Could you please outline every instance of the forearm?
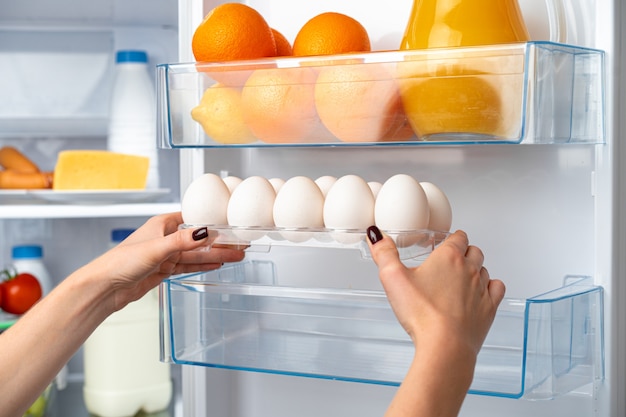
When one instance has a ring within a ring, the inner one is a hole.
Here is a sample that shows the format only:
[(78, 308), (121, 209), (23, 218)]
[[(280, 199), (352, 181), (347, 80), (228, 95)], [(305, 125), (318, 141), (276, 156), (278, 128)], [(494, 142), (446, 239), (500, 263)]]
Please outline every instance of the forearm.
[(10, 328), (0, 335), (0, 344), (2, 351), (0, 358), (0, 408), (3, 416), (20, 416), (54, 378), (62, 367), (80, 347), (89, 335), (113, 310), (113, 295), (105, 279), (98, 276), (102, 271), (87, 270), (83, 267), (68, 277)]
[(456, 348), (451, 348), (443, 343), (440, 348), (426, 349), (418, 348), (412, 363), (406, 376), (389, 407), (384, 417), (456, 417), (461, 407), (472, 380), (475, 363), (475, 355), (470, 351), (461, 351)]

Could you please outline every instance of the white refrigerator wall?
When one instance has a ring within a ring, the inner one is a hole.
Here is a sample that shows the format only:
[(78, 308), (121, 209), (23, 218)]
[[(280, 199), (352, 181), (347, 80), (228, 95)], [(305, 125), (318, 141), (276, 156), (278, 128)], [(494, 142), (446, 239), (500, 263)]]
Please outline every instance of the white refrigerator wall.
[[(392, 149), (311, 149), (185, 150), (181, 152), (181, 187), (203, 172), (225, 173), (242, 177), (253, 175), (287, 178), (297, 175), (311, 176), (357, 174), (369, 181), (383, 181), (395, 173), (407, 173), (440, 186), (450, 198), (454, 215), (452, 228), (467, 230), (472, 243), (482, 247), (490, 274), (506, 281), (508, 297), (526, 298), (560, 286), (566, 274), (591, 275), (605, 290), (605, 380), (551, 401), (528, 401), (469, 395), (462, 410), (462, 416), (611, 416), (624, 415), (624, 308), (619, 305), (626, 293), (622, 283), (625, 267), (616, 260), (623, 243), (621, 196), (624, 192), (616, 174), (621, 167), (619, 127), (612, 124), (620, 97), (614, 97), (616, 57), (623, 57), (614, 27), (624, 13), (619, 2), (583, 1), (565, 2), (567, 20), (567, 43), (607, 50), (606, 62), (607, 144), (594, 146), (562, 145), (427, 147)], [(232, 417), (348, 415), (381, 416), (396, 389), (380, 386), (193, 367), (183, 367), (183, 392), (185, 415), (227, 416)], [(259, 10), (273, 26), (293, 41), (299, 27), (314, 14), (329, 10), (344, 12), (360, 20), (371, 34), (373, 49), (396, 49), (412, 3), (408, 0), (389, 2), (308, 2), (304, 4), (277, 0), (245, 2)], [(248, 258), (272, 259), (276, 264), (280, 283), (351, 288), (380, 288), (371, 261), (361, 260), (357, 254), (319, 250), (280, 250), (273, 248), (268, 254), (249, 252)], [(186, 0), (180, 1), (180, 62), (193, 61), (189, 40), (204, 15), (219, 2)], [(547, 16), (543, 0), (519, 1), (533, 39), (548, 39)]]

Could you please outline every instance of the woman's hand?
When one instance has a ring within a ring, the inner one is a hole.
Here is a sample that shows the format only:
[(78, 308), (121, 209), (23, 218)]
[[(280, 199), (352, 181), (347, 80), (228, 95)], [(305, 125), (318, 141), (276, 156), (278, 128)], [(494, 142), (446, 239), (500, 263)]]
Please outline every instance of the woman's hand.
[(122, 242), (83, 268), (93, 269), (100, 268), (99, 276), (104, 271), (108, 281), (116, 293), (115, 302), (115, 310), (121, 309), (130, 302), (140, 298), (164, 279), (172, 275), (213, 270), (221, 267), (224, 263), (241, 261), (245, 255), (243, 250), (223, 247), (209, 249), (211, 241), (206, 228), (179, 230), (179, 225), (183, 223), (181, 213), (177, 212), (155, 216), (150, 219)]
[[(96, 328), (111, 314), (131, 302), (140, 298), (166, 278), (174, 274), (199, 272), (218, 268), (225, 262), (241, 261), (245, 255), (242, 250), (223, 248), (210, 248), (211, 242), (207, 228), (177, 230), (182, 222), (181, 213), (172, 213), (153, 217), (120, 244), (71, 274), (20, 318), (13, 326), (0, 335), (0, 386), (3, 390), (0, 396), (0, 415), (21, 416)], [(28, 352), (28, 360), (24, 359), (24, 352)]]
[(415, 343), (423, 343), (437, 334), (444, 332), (448, 341), (452, 336), (470, 347), (477, 354), (480, 349), (494, 318), (498, 306), (504, 296), (505, 288), (502, 281), (490, 279), (488, 271), (483, 265), (484, 257), (482, 252), (478, 247), (469, 245), (467, 235), (462, 231), (457, 231), (449, 237), (418, 267), (408, 268), (400, 261), (396, 247), (392, 239), (385, 236), (375, 244), (371, 245), (373, 258), (379, 268), (381, 281), (390, 301), (392, 307), (398, 319)]
[(504, 296), (505, 287), (501, 280), (492, 280), (483, 265), (484, 258), (481, 249), (470, 245), (466, 234), (460, 230), (452, 234), (418, 267), (408, 268), (401, 262), (394, 242), (373, 226), (367, 230), (372, 256), (379, 269), (380, 279), (396, 316), (415, 344), (415, 355), (404, 381), (389, 408), (386, 416), (456, 416), (472, 381), (476, 358), (494, 319), (497, 308)]

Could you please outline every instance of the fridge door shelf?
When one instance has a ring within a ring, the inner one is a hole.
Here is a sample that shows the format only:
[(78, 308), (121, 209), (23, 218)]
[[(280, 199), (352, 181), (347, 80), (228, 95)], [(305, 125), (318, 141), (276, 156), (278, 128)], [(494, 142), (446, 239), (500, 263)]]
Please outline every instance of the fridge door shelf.
[[(397, 386), (402, 380), (413, 357), (413, 344), (395, 318), (383, 291), (367, 290), (287, 287), (277, 284), (275, 266), (272, 262), (255, 260), (236, 264), (208, 273), (175, 277), (161, 283), (162, 360), (180, 364)], [(567, 277), (561, 288), (526, 299), (505, 298), (498, 310), (495, 321), (480, 352), (470, 393), (491, 396), (532, 399), (549, 399), (578, 389), (604, 378), (603, 345), (603, 291), (590, 277)]]
[(602, 51), (549, 42), (527, 42), (523, 43), (461, 48), (378, 52), (310, 57), (286, 57), (222, 63), (182, 63), (157, 65), (158, 121), (161, 148), (212, 147), (336, 146), (379, 146), (520, 143), (566, 143), (589, 144), (604, 143), (604, 55)]
[[(285, 246), (314, 248), (345, 249), (358, 250), (363, 258), (372, 258), (367, 244), (365, 230), (340, 230), (321, 228), (311, 228), (291, 229), (274, 227), (270, 228), (255, 227), (213, 226), (209, 225), (209, 238), (212, 242), (211, 247), (217, 245), (244, 248), (248, 251), (261, 252), (269, 252), (273, 246)], [(395, 241), (401, 259), (406, 260), (421, 258), (431, 253), (450, 233), (441, 231), (425, 230), (416, 230), (414, 231), (385, 231), (385, 233)], [(183, 224), (180, 228), (199, 228), (207, 225), (199, 225)]]

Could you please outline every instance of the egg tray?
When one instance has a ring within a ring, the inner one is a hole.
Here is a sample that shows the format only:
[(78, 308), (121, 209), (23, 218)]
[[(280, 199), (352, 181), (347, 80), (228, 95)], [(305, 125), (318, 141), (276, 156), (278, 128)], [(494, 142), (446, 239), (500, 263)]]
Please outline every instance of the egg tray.
[[(362, 257), (366, 259), (372, 258), (367, 242), (366, 242), (366, 230), (343, 230), (323, 228), (307, 228), (247, 227), (223, 226), (191, 224), (183, 224), (180, 228), (190, 228), (209, 227), (210, 247), (223, 246), (230, 246), (256, 252), (269, 252), (272, 246), (291, 247), (339, 249), (350, 249), (360, 251)], [(406, 260), (424, 257), (428, 255), (449, 236), (449, 232), (426, 230), (415, 230), (411, 231), (384, 231), (384, 233), (393, 239), (398, 249), (400, 259)]]

